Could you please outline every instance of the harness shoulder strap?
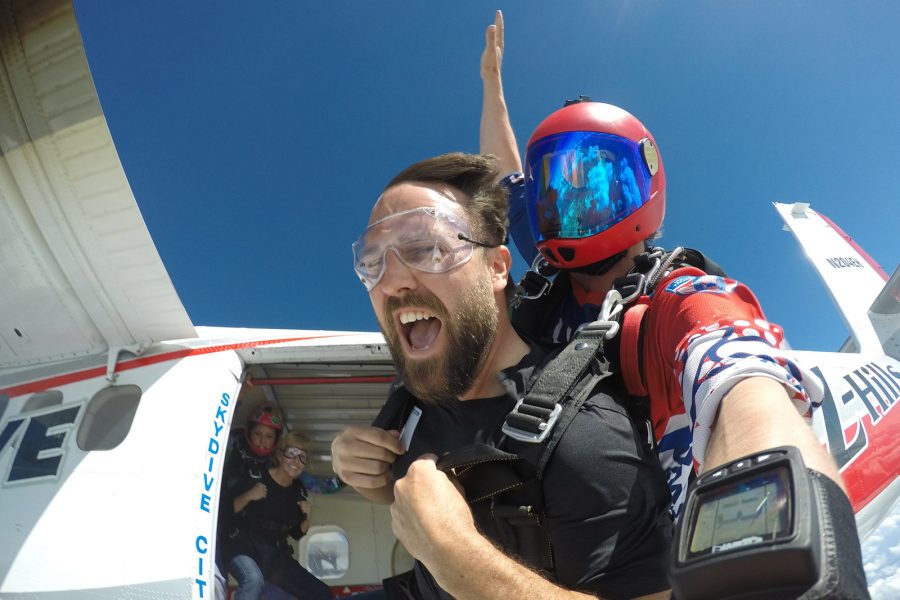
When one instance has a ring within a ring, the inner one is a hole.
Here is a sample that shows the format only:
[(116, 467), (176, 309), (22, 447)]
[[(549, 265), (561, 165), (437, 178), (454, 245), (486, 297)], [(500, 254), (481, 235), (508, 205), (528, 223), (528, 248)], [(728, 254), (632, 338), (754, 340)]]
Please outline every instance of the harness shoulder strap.
[(625, 311), (621, 329), (619, 360), (622, 376), (629, 395), (639, 397), (645, 397), (649, 394), (644, 384), (643, 362), (641, 357), (643, 328), (643, 319), (649, 307), (649, 296), (642, 296), (632, 307)]
[(600, 353), (609, 327), (605, 327), (597, 322), (593, 326), (583, 327), (569, 344), (545, 365), (524, 396), (507, 416), (501, 431), (511, 438), (522, 442), (541, 443), (546, 439), (553, 429), (562, 412), (562, 404), (572, 396), (572, 392), (588, 373), (592, 364)]
[(690, 248), (684, 248), (683, 265), (696, 267), (710, 275), (723, 276), (727, 275), (721, 266), (700, 251)]

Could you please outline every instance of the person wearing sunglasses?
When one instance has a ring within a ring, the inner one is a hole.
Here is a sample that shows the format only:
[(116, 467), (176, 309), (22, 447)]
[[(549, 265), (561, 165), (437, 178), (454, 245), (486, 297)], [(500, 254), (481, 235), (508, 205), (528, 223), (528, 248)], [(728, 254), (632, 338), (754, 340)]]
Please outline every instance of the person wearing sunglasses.
[(233, 499), (234, 516), (230, 534), (222, 543), (224, 563), (239, 585), (233, 597), (237, 600), (259, 599), (266, 588), (266, 580), (285, 592), (299, 598), (327, 599), (331, 597), (328, 586), (309, 573), (293, 558), (288, 536), (298, 539), (308, 531), (310, 506), (306, 490), (300, 481), (308, 460), (308, 439), (304, 435), (292, 431), (281, 436), (271, 452), (269, 465), (258, 479), (246, 474), (235, 485)]
[[(507, 230), (507, 194), (497, 183), (497, 168), (490, 157), (453, 153), (415, 163), (391, 180), (373, 207), (367, 226), (352, 246), (354, 272), (366, 290), (398, 372), (398, 380), (372, 426), (348, 426), (331, 444), (334, 472), (366, 498), (391, 505), (393, 532), (416, 560), (412, 575), (385, 587), (388, 597), (437, 599), (460, 598), (637, 597), (667, 590), (666, 569), (671, 533), (667, 491), (658, 462), (605, 382), (592, 373), (579, 378), (581, 409), (557, 433), (551, 457), (538, 479), (534, 445), (505, 434), (505, 418), (541, 377), (548, 354), (516, 334), (508, 318), (510, 251), (504, 244)], [(476, 501), (462, 471), (490, 464), (490, 483), (502, 482), (486, 501)], [(517, 489), (522, 486), (536, 490), (542, 504), (517, 505)]]

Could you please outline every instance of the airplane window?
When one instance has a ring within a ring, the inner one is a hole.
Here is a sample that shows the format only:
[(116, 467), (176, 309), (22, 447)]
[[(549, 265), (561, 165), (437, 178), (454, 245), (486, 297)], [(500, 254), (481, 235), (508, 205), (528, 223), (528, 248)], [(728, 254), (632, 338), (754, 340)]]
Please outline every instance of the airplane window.
[(96, 393), (89, 402), (77, 434), (77, 445), (84, 451), (103, 450), (111, 450), (120, 444), (130, 431), (142, 392), (137, 385), (119, 385), (105, 388)]
[(318, 578), (323, 580), (340, 578), (346, 574), (349, 567), (349, 543), (346, 534), (339, 528), (335, 526), (326, 526), (324, 527), (314, 527), (307, 533), (304, 554), (300, 559), (301, 564), (305, 564), (308, 571)]
[(63, 400), (63, 395), (61, 391), (57, 390), (50, 390), (33, 394), (26, 402), (21, 412), (29, 412), (56, 405), (61, 404)]

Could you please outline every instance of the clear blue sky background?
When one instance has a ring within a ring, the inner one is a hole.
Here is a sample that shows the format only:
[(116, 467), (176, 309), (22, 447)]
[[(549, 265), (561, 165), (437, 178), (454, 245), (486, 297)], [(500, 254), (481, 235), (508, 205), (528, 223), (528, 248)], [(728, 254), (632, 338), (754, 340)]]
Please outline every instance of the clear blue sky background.
[[(370, 208), (387, 179), (412, 162), (447, 151), (477, 151), (481, 90), (478, 68), (484, 31), (496, 7), (484, 2), (349, 2), (127, 1), (76, 0), (76, 8), (94, 78), (123, 165), (154, 240), (193, 322), (200, 325), (365, 330), (376, 329), (366, 295), (350, 269), (350, 245), (365, 225)], [(506, 17), (505, 86), (521, 149), (535, 126), (567, 98), (583, 94), (624, 107), (644, 121), (658, 140), (668, 177), (668, 207), (663, 244), (701, 248), (756, 291), (770, 320), (783, 325), (794, 348), (834, 351), (847, 337), (845, 326), (770, 203), (803, 201), (833, 219), (891, 274), (900, 259), (900, 108), (900, 1), (846, 1), (544, 2), (498, 2)], [(900, 558), (895, 538), (885, 542), (886, 574), (896, 571)]]

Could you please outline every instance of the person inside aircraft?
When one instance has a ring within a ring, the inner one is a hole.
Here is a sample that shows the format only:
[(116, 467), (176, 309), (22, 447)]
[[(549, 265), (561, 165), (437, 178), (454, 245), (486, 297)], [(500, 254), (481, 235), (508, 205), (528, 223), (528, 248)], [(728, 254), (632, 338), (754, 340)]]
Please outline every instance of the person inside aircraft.
[[(538, 258), (558, 272), (549, 294), (519, 302), (512, 320), (522, 334), (558, 345), (570, 341), (581, 324), (599, 319), (602, 306), (620, 278), (641, 273), (656, 280), (655, 287), (638, 293), (649, 306), (641, 328), (643, 352), (635, 358), (642, 376), (634, 386), (626, 379), (631, 395), (649, 398), (650, 420), (672, 495), (673, 514), (679, 514), (692, 466), (699, 471), (755, 451), (784, 444), (799, 446), (808, 465), (844, 487), (833, 460), (805, 422), (821, 402), (823, 389), (819, 377), (792, 359), (779, 326), (768, 323), (749, 289), (721, 273), (719, 267), (695, 250), (667, 253), (651, 245), (662, 224), (666, 201), (665, 170), (654, 136), (633, 115), (619, 108), (581, 98), (548, 116), (538, 127), (527, 144), (524, 174), (503, 91), (501, 69), (504, 46), (503, 15), (497, 10), (494, 23), (487, 28), (480, 67), (484, 91), (480, 128), (480, 152), (496, 156), (510, 199), (511, 237), (529, 265)], [(586, 193), (602, 205), (614, 194), (631, 198), (621, 209), (580, 229), (559, 224)], [(682, 398), (681, 379), (693, 378), (695, 394)], [(735, 352), (714, 354), (725, 340)], [(715, 360), (719, 366), (708, 376), (704, 366)], [(660, 262), (666, 263), (652, 274), (644, 271)], [(598, 177), (597, 172), (613, 171), (613, 177)], [(581, 184), (572, 174), (584, 173)], [(687, 415), (696, 414), (692, 424)]]
[[(548, 357), (540, 347), (524, 341), (511, 327), (506, 311), (511, 255), (504, 243), (507, 229), (507, 194), (496, 182), (499, 173), (490, 157), (455, 153), (421, 161), (393, 178), (373, 207), (368, 227), (353, 245), (355, 271), (364, 285), (400, 376), (372, 427), (350, 426), (332, 442), (334, 472), (366, 498), (391, 505), (393, 532), (416, 560), (412, 577), (403, 583), (402, 598), (510, 598), (600, 595), (605, 597), (668, 596), (666, 572), (671, 536), (668, 495), (657, 459), (598, 373), (588, 372), (577, 383), (581, 410), (567, 412), (554, 440), (552, 456), (539, 467), (533, 450), (545, 447), (506, 437), (504, 421), (535, 375), (538, 387), (546, 384), (542, 368)], [(478, 504), (473, 515), (448, 477), (437, 468), (447, 469), (475, 464), (487, 468), (497, 488), (483, 491), (493, 499)]]
[[(257, 408), (247, 420), (247, 429), (237, 429), (232, 431), (223, 469), (218, 522), (219, 540), (227, 537), (233, 526), (236, 487), (248, 478), (257, 481), (261, 480), (264, 472), (269, 466), (269, 461), (279, 436), (283, 428), (281, 416), (269, 405), (265, 404)], [(227, 571), (227, 566), (218, 561), (220, 570)]]
[[(269, 404), (262, 404), (251, 413), (246, 422), (246, 427), (233, 429), (230, 435), (223, 472), (223, 483), (220, 498), (218, 539), (225, 539), (234, 532), (233, 519), (234, 521), (235, 487), (248, 478), (258, 481), (262, 479), (263, 472), (270, 467), (272, 454), (283, 429), (283, 420), (278, 411)], [(325, 478), (312, 476), (303, 468), (299, 481), (309, 493), (322, 494), (331, 494), (343, 488), (344, 484), (336, 477)], [(222, 580), (229, 569), (219, 555), (216, 566)], [(282, 591), (269, 581), (266, 586), (267, 596), (277, 596)]]
[[(229, 488), (229, 480), (244, 472), (252, 473), (254, 477), (259, 478), (262, 470), (268, 467), (269, 458), (283, 427), (282, 417), (270, 404), (263, 404), (253, 411), (247, 421), (245, 428), (235, 428), (230, 433), (224, 469), (224, 485)], [(300, 480), (309, 493), (326, 495), (338, 492), (345, 486), (338, 477), (318, 477), (304, 470)], [(226, 518), (230, 511), (226, 511)]]
[(222, 541), (222, 561), (238, 582), (238, 587), (233, 597), (238, 600), (257, 599), (264, 593), (266, 581), (272, 582), (287, 593), (299, 598), (328, 599), (330, 595), (329, 587), (304, 569), (292, 556), (292, 550), (286, 536), (298, 539), (308, 531), (310, 506), (305, 489), (299, 479), (308, 461), (308, 438), (294, 431), (281, 436), (271, 453), (273, 459), (257, 479), (248, 470), (238, 477), (228, 495), (233, 511), (228, 534)]

